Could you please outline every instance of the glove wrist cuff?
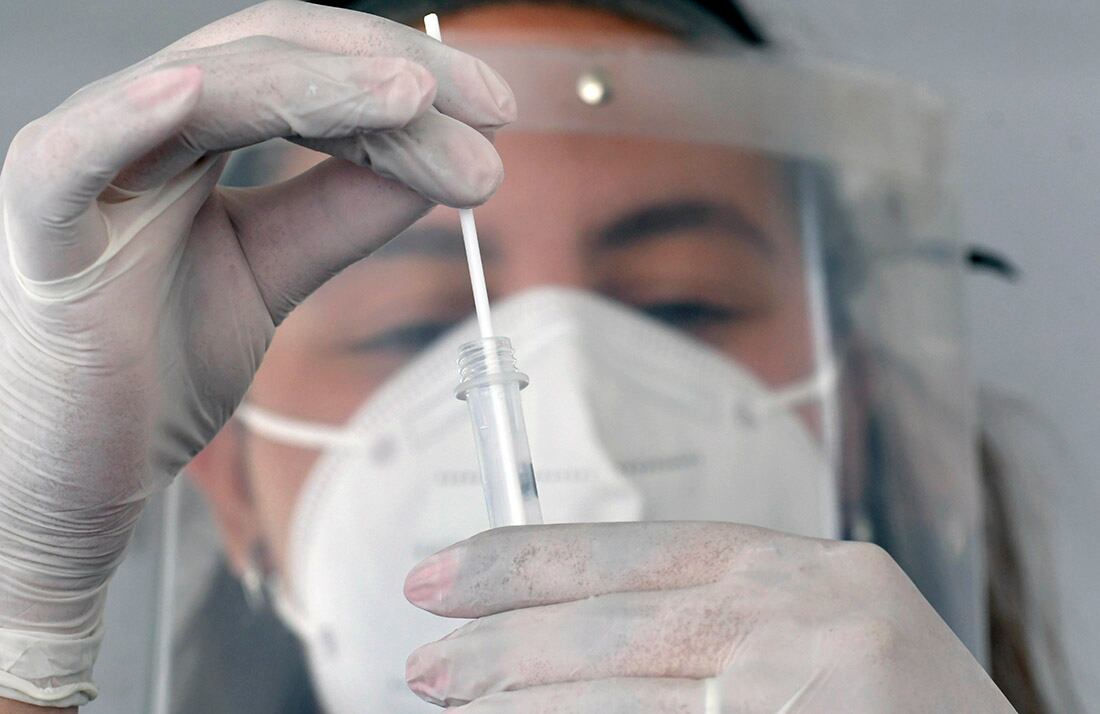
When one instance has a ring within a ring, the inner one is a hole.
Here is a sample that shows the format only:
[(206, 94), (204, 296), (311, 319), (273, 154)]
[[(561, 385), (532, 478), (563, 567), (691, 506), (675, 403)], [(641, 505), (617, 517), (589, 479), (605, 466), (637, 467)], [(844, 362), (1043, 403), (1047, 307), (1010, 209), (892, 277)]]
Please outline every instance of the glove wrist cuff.
[(61, 685), (42, 687), (4, 671), (0, 671), (0, 697), (42, 707), (62, 708), (86, 705), (97, 697), (99, 691), (89, 679)]
[(100, 644), (102, 626), (99, 622), (87, 636), (72, 638), (48, 636), (0, 627), (0, 697), (38, 706), (60, 708), (85, 705), (97, 697), (98, 691), (92, 681), (92, 666)]

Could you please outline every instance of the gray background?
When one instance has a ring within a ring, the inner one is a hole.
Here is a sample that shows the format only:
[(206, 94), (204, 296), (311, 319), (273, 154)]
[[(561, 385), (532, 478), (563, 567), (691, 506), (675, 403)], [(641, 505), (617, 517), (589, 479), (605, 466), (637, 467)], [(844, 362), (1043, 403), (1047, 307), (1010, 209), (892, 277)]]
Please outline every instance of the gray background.
[[(1023, 397), (1059, 428), (1073, 466), (1054, 483), (1057, 554), (1061, 585), (1069, 596), (1062, 621), (1085, 702), (1100, 702), (1100, 619), (1091, 612), (1100, 580), (1096, 544), (1100, 533), (1098, 472), (1100, 468), (1100, 317), (1100, 239), (1100, 124), (1100, 3), (1083, 0), (923, 0), (915, 2), (868, 0), (759, 0), (760, 12), (773, 20), (776, 33), (807, 50), (924, 80), (950, 97), (956, 110), (957, 178), (963, 200), (963, 225), (968, 241), (999, 249), (1023, 267), (1023, 281), (1011, 286), (979, 275), (970, 282), (974, 368), (983, 381)], [(83, 84), (132, 63), (198, 26), (250, 3), (237, 0), (192, 0), (188, 2), (0, 0), (0, 146), (5, 146), (21, 125), (46, 111)], [(127, 654), (136, 667), (149, 662), (148, 645), (139, 639), (151, 615), (140, 572), (130, 571), (113, 589), (133, 593), (135, 604), (111, 612), (111, 620), (131, 620), (129, 627), (113, 627), (107, 644), (111, 651)], [(146, 709), (139, 698), (144, 676), (119, 677), (106, 656), (98, 671), (110, 694), (88, 710), (125, 714)]]

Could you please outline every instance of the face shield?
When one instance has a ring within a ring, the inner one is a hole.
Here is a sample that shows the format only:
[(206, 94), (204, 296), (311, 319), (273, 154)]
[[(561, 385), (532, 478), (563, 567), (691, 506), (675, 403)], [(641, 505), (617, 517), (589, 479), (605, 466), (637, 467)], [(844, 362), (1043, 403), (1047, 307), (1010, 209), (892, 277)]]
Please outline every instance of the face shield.
[[(476, 212), (494, 317), (532, 383), (523, 396), (535, 472), (547, 521), (708, 520), (745, 522), (807, 535), (871, 540), (884, 545), (979, 659), (986, 639), (985, 580), (973, 413), (963, 343), (961, 283), (964, 264), (943, 182), (944, 141), (941, 105), (919, 88), (862, 73), (749, 58), (638, 50), (604, 51), (494, 45), (457, 34), (447, 40), (498, 67), (516, 92), (522, 118), (494, 137), (508, 174), (501, 190)], [(232, 489), (207, 489), (208, 514), (195, 507), (187, 487), (176, 495), (175, 574), (163, 608), (161, 698), (170, 711), (278, 711), (311, 681), (323, 706), (338, 714), (365, 700), (394, 713), (431, 710), (404, 688), (404, 662), (410, 651), (456, 626), (408, 606), (400, 590), (406, 572), (424, 556), (487, 527), (468, 415), (455, 396), (457, 346), (477, 334), (458, 221), (451, 209), (437, 209), (381, 250), (333, 279), (292, 314), (280, 329), (239, 418), (222, 478), (239, 478), (254, 526), (246, 536), (234, 530)], [(236, 578), (207, 546), (215, 520), (246, 562)], [(267, 602), (245, 607), (237, 579)], [(308, 667), (294, 667), (299, 654), (283, 623), (302, 641)]]

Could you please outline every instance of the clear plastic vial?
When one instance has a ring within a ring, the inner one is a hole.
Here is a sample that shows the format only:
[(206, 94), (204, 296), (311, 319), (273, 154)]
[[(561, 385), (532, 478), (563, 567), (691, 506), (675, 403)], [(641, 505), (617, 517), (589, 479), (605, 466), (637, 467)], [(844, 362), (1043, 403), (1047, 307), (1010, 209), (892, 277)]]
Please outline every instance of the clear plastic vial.
[(467, 402), (472, 423), (484, 494), (491, 527), (542, 523), (542, 518), (519, 391), (529, 383), (528, 377), (516, 368), (515, 357), (510, 341), (504, 337), (489, 337), (465, 343), (459, 349), (460, 382), (455, 391), (456, 397)]

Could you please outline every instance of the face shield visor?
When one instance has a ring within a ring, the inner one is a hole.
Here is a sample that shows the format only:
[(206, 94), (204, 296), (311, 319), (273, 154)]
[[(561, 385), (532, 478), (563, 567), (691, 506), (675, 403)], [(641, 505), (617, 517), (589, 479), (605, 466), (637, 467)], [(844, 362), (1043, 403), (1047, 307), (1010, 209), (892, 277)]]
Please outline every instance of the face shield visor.
[[(964, 355), (961, 290), (964, 262), (943, 183), (944, 129), (940, 103), (916, 87), (866, 74), (756, 59), (660, 51), (602, 51), (496, 45), (456, 34), (447, 40), (497, 66), (515, 90), (522, 118), (495, 137), (508, 176), (499, 192), (476, 213), (498, 332), (510, 338), (531, 385), (523, 394), (536, 476), (548, 521), (671, 519), (745, 522), (809, 535), (873, 540), (886, 548), (979, 659), (986, 639), (985, 582), (973, 411)], [(248, 538), (233, 531), (228, 489), (206, 489), (211, 513), (192, 508), (187, 490), (176, 495), (175, 584), (160, 615), (167, 620), (160, 688), (175, 711), (276, 711), (277, 702), (249, 704), (239, 692), (287, 689), (299, 670), (271, 659), (285, 640), (264, 634), (258, 647), (226, 649), (235, 622), (262, 629), (281, 626), (266, 614), (232, 617), (236, 594), (204, 542), (216, 519), (237, 550), (251, 553), (241, 578), (252, 592), (272, 582), (274, 608), (305, 645), (309, 675), (326, 709), (340, 713), (357, 700), (398, 712), (431, 710), (404, 689), (404, 661), (411, 650), (456, 626), (412, 609), (400, 595), (403, 577), (422, 557), (487, 527), (467, 409), (455, 396), (457, 346), (477, 333), (457, 217), (451, 209), (436, 209), (385, 248), (331, 280), (290, 316), (277, 335), (234, 430), (235, 456), (224, 469), (241, 480), (256, 527)], [(258, 148), (242, 160), (277, 166), (261, 183), (288, 176), (309, 160), (285, 149)], [(221, 690), (200, 683), (220, 661), (226, 681)]]

